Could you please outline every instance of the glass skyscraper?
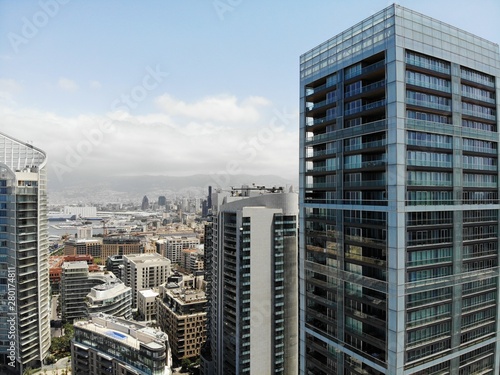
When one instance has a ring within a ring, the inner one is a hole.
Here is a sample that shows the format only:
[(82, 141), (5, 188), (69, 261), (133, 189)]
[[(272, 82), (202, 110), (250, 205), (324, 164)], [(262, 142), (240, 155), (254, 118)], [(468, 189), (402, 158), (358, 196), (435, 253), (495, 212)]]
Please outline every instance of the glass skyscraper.
[(300, 61), (300, 277), (300, 372), (304, 374), (499, 374), (500, 358), (498, 335), (498, 218), (498, 108), (500, 59), (498, 45), (439, 21), (394, 4), (302, 55)]
[(21, 374), (29, 367), (34, 368), (40, 367), (43, 360), (47, 355), (50, 345), (48, 243), (46, 179), (46, 154), (41, 150), (0, 133), (0, 350), (1, 374), (10, 371)]

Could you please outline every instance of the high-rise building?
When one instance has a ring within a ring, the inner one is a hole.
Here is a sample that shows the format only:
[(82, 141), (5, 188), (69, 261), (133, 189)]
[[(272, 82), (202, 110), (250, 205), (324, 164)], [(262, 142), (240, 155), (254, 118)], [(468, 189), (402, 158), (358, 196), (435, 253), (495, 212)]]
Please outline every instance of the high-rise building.
[(297, 232), (298, 195), (294, 193), (275, 192), (261, 187), (237, 189), (223, 200), (216, 198), (213, 202), (213, 221), (212, 280), (210, 302), (209, 347), (203, 349), (201, 370), (203, 374), (298, 374), (298, 257)]
[(48, 354), (51, 340), (50, 334), (49, 267), (48, 225), (47, 213), (46, 156), (44, 152), (32, 146), (0, 133), (0, 364), (0, 372), (5, 374), (9, 370), (21, 374), (29, 367), (34, 368), (40, 367), (43, 360)]
[(72, 372), (76, 375), (99, 375), (103, 374), (118, 375), (170, 375), (172, 362), (167, 335), (163, 332), (134, 321), (133, 324), (125, 319), (100, 313), (91, 315), (88, 320), (77, 321), (74, 325), (74, 337), (71, 342), (71, 356)]
[(446, 374), (499, 373), (500, 343), (498, 332), (498, 221), (499, 217), (498, 184), (498, 110), (500, 57), (498, 45), (452, 26), (394, 4), (307, 52), (300, 57), (301, 98), (300, 139), (300, 222), (301, 292), (300, 296), (301, 374)]
[(141, 209), (144, 210), (148, 210), (149, 208), (149, 200), (147, 196), (144, 196), (141, 204)]

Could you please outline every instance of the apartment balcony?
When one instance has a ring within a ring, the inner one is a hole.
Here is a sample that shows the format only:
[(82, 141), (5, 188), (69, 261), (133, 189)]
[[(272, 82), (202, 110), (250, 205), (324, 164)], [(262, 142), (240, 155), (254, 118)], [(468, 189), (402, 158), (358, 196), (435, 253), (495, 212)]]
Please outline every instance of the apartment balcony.
[(406, 83), (410, 85), (426, 88), (443, 92), (447, 93), (451, 93), (451, 85), (449, 86), (434, 84), (433, 83), (421, 80), (406, 78)]
[(485, 86), (493, 88), (495, 87), (495, 83), (494, 80), (492, 81), (485, 79), (479, 76), (473, 77), (470, 76), (465, 73), (462, 72), (461, 75), (461, 79), (464, 80), (471, 82), (477, 83)]
[(385, 269), (386, 264), (386, 260), (376, 258), (368, 257), (356, 254), (349, 253), (345, 253), (344, 256), (346, 260), (350, 260), (355, 261), (356, 264), (367, 265)]
[(336, 120), (337, 116), (335, 115), (331, 115), (320, 118), (316, 118), (308, 117), (306, 119), (306, 126), (310, 127), (311, 126), (326, 124), (332, 121)]
[(355, 181), (344, 181), (344, 186), (345, 188), (356, 187), (379, 187), (386, 186), (387, 182), (387, 180), (383, 179), (379, 180), (375, 180)]
[(437, 72), (442, 73), (446, 75), (450, 75), (451, 73), (450, 67), (443, 67), (438, 65), (425, 63), (425, 62), (412, 58), (407, 57), (406, 60), (406, 64), (407, 64), (419, 67)]
[(359, 332), (355, 329), (345, 326), (345, 332), (350, 335), (354, 336), (363, 342), (368, 343), (379, 349), (385, 351), (386, 347), (386, 342), (385, 338), (380, 340), (380, 332), (374, 329), (370, 330), (363, 329), (363, 331)]
[(323, 149), (321, 150), (307, 150), (306, 158), (309, 160), (315, 159), (319, 159), (336, 154), (338, 150), (334, 149)]
[(384, 99), (376, 101), (354, 108), (344, 110), (344, 115), (347, 116), (354, 114), (371, 110), (379, 108), (384, 107), (386, 103), (386, 99)]
[(345, 293), (350, 299), (358, 301), (364, 303), (366, 303), (376, 308), (384, 310), (386, 309), (386, 301), (387, 300), (374, 297), (371, 296), (361, 292), (355, 291), (346, 290)]
[(498, 149), (494, 148), (484, 147), (477, 147), (466, 145), (463, 146), (463, 151), (467, 151), (475, 153), (481, 153), (492, 154), (496, 155), (498, 153)]
[(338, 81), (330, 81), (332, 82), (325, 83), (321, 85), (314, 87), (306, 87), (306, 91), (305, 95), (309, 98), (310, 97), (313, 95), (321, 93), (325, 91), (325, 90), (333, 87), (336, 86), (337, 82)]
[(451, 105), (438, 104), (438, 103), (410, 98), (406, 97), (406, 103), (411, 105), (428, 108), (436, 109), (441, 111), (450, 112), (451, 112)]
[(358, 150), (370, 149), (375, 148), (384, 147), (387, 143), (386, 139), (383, 139), (379, 140), (361, 143), (354, 145), (349, 145), (344, 147), (344, 151), (346, 152)]
[(324, 182), (318, 183), (320, 182), (316, 183), (310, 183), (305, 185), (305, 188), (308, 189), (319, 189), (323, 190), (328, 189), (326, 190), (336, 189), (336, 183)]
[(410, 180), (408, 181), (407, 182), (407, 186), (419, 186), (440, 187), (449, 187), (453, 186), (453, 182), (451, 181), (447, 181), (427, 180)]
[(386, 84), (386, 80), (382, 80), (380, 81), (366, 85), (358, 89), (353, 90), (345, 93), (345, 98), (350, 98), (361, 94), (379, 92), (383, 88), (384, 88)]
[(492, 121), (496, 121), (496, 115), (488, 113), (484, 113), (484, 112), (470, 110), (466, 109), (462, 109), (462, 115), (470, 116), (474, 117), (488, 120)]
[(384, 167), (387, 163), (386, 159), (381, 159), (379, 160), (375, 160), (365, 161), (353, 163), (345, 163), (344, 165), (344, 169), (360, 169), (365, 168)]
[(462, 96), (468, 98), (492, 104), (495, 104), (496, 102), (495, 98), (490, 97), (486, 96), (478, 95), (473, 94), (462, 91)]
[(453, 145), (451, 141), (447, 143), (443, 142), (437, 142), (425, 141), (419, 140), (407, 139), (407, 145), (412, 146), (417, 146), (411, 148), (413, 149), (432, 148), (451, 149), (453, 148)]
[(376, 316), (372, 314), (367, 314), (347, 306), (346, 307), (345, 305), (344, 310), (346, 314), (356, 318), (358, 320), (363, 322), (364, 321), (370, 324), (375, 325), (378, 327), (385, 327), (387, 323), (385, 319)]
[(387, 120), (383, 119), (366, 123), (360, 125), (334, 131), (333, 132), (317, 134), (306, 138), (305, 142), (307, 146), (312, 146), (318, 144), (324, 143), (342, 138), (353, 137), (351, 136), (362, 135), (368, 133), (383, 131), (387, 129)]
[(380, 70), (385, 67), (385, 60), (382, 60), (354, 71), (346, 73), (344, 77), (344, 80), (348, 80), (354, 77), (355, 77), (363, 75)]
[(446, 321), (451, 320), (451, 316), (449, 312), (445, 314), (431, 316), (416, 320), (411, 321), (407, 321), (406, 325), (407, 329), (414, 328), (419, 328), (424, 326), (438, 323), (442, 323)]

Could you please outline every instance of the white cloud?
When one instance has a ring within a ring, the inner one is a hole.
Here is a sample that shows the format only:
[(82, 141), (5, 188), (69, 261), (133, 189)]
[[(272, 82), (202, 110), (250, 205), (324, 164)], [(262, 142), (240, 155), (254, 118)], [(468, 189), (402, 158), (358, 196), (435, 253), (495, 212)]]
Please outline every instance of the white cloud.
[(22, 87), (20, 83), (13, 79), (0, 79), (0, 102), (11, 105), (15, 103), (13, 99), (14, 95), (22, 91)]
[(58, 82), (58, 86), (61, 90), (71, 92), (77, 91), (79, 87), (74, 81), (63, 77), (61, 77)]
[(100, 89), (102, 86), (103, 85), (99, 82), (100, 81), (94, 80), (90, 82), (90, 88), (95, 89)]
[(235, 96), (223, 95), (207, 97), (192, 103), (188, 103), (177, 99), (168, 94), (164, 94), (156, 99), (157, 106), (169, 115), (205, 121), (230, 122), (254, 122), (258, 120), (260, 116), (259, 109), (270, 104), (268, 100), (262, 97), (250, 97), (240, 102)]
[[(206, 114), (207, 119), (188, 118), (174, 116), (170, 113), (153, 113), (139, 116), (123, 112), (116, 112), (98, 116), (82, 115), (74, 117), (65, 117), (52, 113), (28, 109), (16, 110), (0, 104), (0, 120), (3, 132), (21, 140), (33, 140), (35, 146), (47, 152), (49, 159), (49, 180), (64, 184), (71, 184), (72, 178), (81, 177), (96, 181), (103, 175), (132, 175), (155, 174), (168, 175), (221, 174), (229, 177), (233, 174), (272, 174), (290, 178), (296, 175), (298, 170), (298, 137), (293, 118), (286, 128), (268, 108), (259, 108), (270, 104), (265, 98), (251, 98), (239, 103), (235, 98), (227, 101), (227, 107), (233, 108), (232, 120), (214, 121), (217, 117)], [(254, 112), (253, 116), (244, 116), (247, 126), (240, 126), (242, 115)], [(199, 104), (187, 104), (186, 108)], [(204, 101), (200, 108), (210, 101)], [(64, 169), (61, 175), (61, 165)]]

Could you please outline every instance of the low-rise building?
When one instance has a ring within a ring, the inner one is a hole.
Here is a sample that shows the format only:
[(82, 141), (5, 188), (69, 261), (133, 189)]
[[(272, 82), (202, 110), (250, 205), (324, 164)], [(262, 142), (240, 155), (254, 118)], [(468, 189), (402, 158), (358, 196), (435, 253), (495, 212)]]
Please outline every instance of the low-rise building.
[(132, 319), (132, 293), (131, 288), (126, 286), (120, 279), (113, 279), (105, 283), (92, 287), (89, 293), (87, 294), (85, 302), (88, 316), (89, 316), (93, 313), (103, 313), (117, 317), (122, 317), (126, 319)]
[(71, 239), (66, 241), (64, 245), (64, 255), (90, 255), (97, 258), (100, 258), (102, 253), (102, 239)]
[(74, 337), (71, 343), (71, 360), (73, 374), (98, 375), (104, 374), (117, 375), (170, 375), (172, 363), (168, 340), (168, 336), (163, 332), (135, 322), (132, 324), (127, 320), (100, 313), (91, 315), (88, 320), (74, 322)]
[(144, 242), (142, 237), (138, 236), (119, 236), (115, 237), (104, 237), (102, 247), (102, 257), (104, 261), (109, 257), (115, 255), (122, 255), (137, 254), (144, 253)]

